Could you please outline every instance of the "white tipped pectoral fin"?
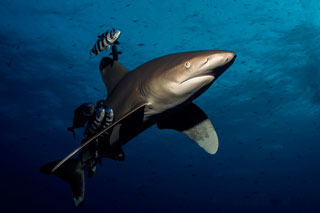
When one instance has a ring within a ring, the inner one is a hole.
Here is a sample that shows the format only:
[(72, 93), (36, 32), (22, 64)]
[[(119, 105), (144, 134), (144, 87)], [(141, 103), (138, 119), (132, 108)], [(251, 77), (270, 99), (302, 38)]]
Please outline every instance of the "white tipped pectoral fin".
[(218, 138), (215, 130), (210, 120), (208, 119), (207, 119), (189, 129), (183, 131), (181, 131), (201, 147), (207, 152), (210, 154), (214, 154), (217, 152), (219, 143), (218, 142)]
[(208, 118), (206, 114), (197, 106), (192, 103), (185, 107), (168, 118), (163, 119), (159, 121), (157, 125), (161, 129), (173, 129), (181, 132), (187, 136), (201, 147), (207, 152), (211, 154), (215, 154), (217, 152), (219, 144), (217, 135), (215, 130), (211, 122)]

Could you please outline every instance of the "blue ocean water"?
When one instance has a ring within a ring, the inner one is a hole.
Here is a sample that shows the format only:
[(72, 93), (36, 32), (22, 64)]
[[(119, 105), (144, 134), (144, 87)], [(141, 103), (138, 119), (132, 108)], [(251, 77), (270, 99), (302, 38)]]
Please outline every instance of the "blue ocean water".
[[(237, 0), (166, 0), (162, 1), (142, 0), (138, 1), (110, 0), (105, 1), (89, 0), (46, 1), (42, 0), (1, 0), (0, 5), (0, 65), (1, 69), (0, 88), (1, 99), (0, 112), (0, 169), (1, 212), (320, 212), (320, 139), (320, 25), (320, 2), (316, 0), (257, 0), (253, 1)], [(155, 127), (148, 129), (123, 147), (126, 157), (124, 163), (105, 159), (93, 178), (86, 181), (86, 192), (84, 204), (78, 211), (74, 206), (70, 187), (61, 179), (39, 173), (40, 166), (50, 161), (63, 158), (79, 145), (80, 141), (74, 142), (72, 134), (65, 129), (72, 123), (74, 109), (84, 102), (93, 102), (106, 97), (106, 91), (99, 73), (99, 62), (106, 53), (90, 57), (89, 53), (98, 35), (113, 27), (122, 29), (119, 48), (123, 53), (118, 61), (131, 70), (151, 59), (171, 53), (207, 49), (231, 50), (237, 53), (236, 61), (195, 103), (203, 109), (214, 124), (221, 144), (216, 155), (209, 155), (183, 135), (171, 130), (160, 130)]]

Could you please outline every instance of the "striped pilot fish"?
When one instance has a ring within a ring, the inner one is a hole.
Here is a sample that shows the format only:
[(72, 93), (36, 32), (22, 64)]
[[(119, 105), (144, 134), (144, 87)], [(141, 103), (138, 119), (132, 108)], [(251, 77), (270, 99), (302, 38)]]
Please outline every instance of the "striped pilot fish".
[[(112, 109), (111, 108), (107, 108), (105, 112), (105, 117), (104, 121), (102, 125), (102, 129), (106, 129), (109, 125), (111, 125), (114, 119), (114, 114)], [(104, 132), (99, 138), (99, 139), (105, 140), (107, 137), (109, 133), (108, 132), (108, 131)]]
[[(114, 159), (112, 160), (124, 161), (125, 158), (123, 150), (122, 151), (121, 147), (114, 146), (109, 143), (109, 139), (110, 135), (108, 131), (106, 131), (97, 138), (99, 139), (96, 139), (96, 143), (98, 144), (99, 154), (100, 157), (109, 158)], [(103, 122), (101, 125), (101, 129), (105, 129), (113, 123), (114, 119), (114, 113), (112, 109), (113, 108), (106, 108), (105, 113), (105, 117)]]
[[(99, 101), (97, 105), (96, 115), (94, 119), (90, 122), (88, 124), (86, 128), (85, 135), (84, 133), (85, 138), (88, 138), (97, 133), (101, 128), (104, 129), (108, 127), (112, 122), (114, 117), (113, 110), (110, 108), (105, 109), (104, 107), (99, 107)], [(88, 170), (88, 177), (90, 178), (94, 175), (96, 168), (97, 161), (98, 162), (102, 163), (102, 160), (98, 152), (98, 146), (99, 140), (104, 139), (105, 139), (107, 135), (106, 134), (108, 133), (104, 133), (103, 135), (96, 139), (95, 138), (95, 143), (91, 144), (88, 148), (88, 152), (85, 152), (81, 154), (81, 159), (83, 163), (84, 167), (84, 168)]]
[(112, 44), (119, 44), (119, 42), (117, 40), (119, 37), (121, 33), (122, 32), (118, 29), (111, 29), (113, 30), (108, 30), (108, 31), (98, 36), (98, 39), (93, 48), (92, 49), (91, 48), (90, 55), (94, 54), (97, 55), (102, 51), (106, 49), (106, 50), (110, 50), (109, 49)]
[(84, 127), (87, 121), (90, 120), (94, 113), (95, 109), (94, 105), (91, 103), (84, 103), (74, 110), (73, 126), (67, 128), (69, 129), (67, 130), (72, 131), (75, 139), (75, 129), (78, 128)]
[[(98, 105), (96, 110), (96, 114), (94, 119), (90, 122), (88, 124), (85, 131), (84, 136), (87, 139), (95, 134), (102, 129), (104, 129), (111, 125), (114, 119), (114, 114), (112, 109), (110, 108), (106, 108), (106, 109), (103, 107)], [(104, 132), (101, 136), (94, 140), (98, 143), (98, 142), (101, 138), (103, 140), (107, 138), (108, 134), (108, 132)]]
[[(95, 118), (87, 125), (86, 130), (84, 134), (85, 138), (91, 137), (91, 136), (95, 134), (102, 129), (104, 129), (108, 127), (108, 126), (112, 124), (114, 118), (114, 114), (112, 109), (110, 108), (105, 109), (104, 107), (96, 107), (99, 109), (97, 109)], [(96, 142), (101, 139), (103, 140), (104, 139), (108, 136), (108, 132), (104, 132), (101, 136), (96, 139)]]
[(100, 107), (96, 110), (96, 114), (94, 119), (89, 123), (88, 124), (85, 131), (84, 136), (86, 138), (88, 138), (95, 134), (99, 129), (102, 124), (102, 122), (105, 116), (105, 111), (104, 107)]
[[(96, 138), (96, 143), (93, 143), (88, 146), (86, 151), (81, 152), (80, 157), (81, 160), (83, 165), (82, 165), (84, 169), (88, 170), (88, 177), (90, 178), (94, 175), (96, 168), (96, 163), (100, 161), (98, 152), (97, 148), (97, 140)], [(100, 108), (96, 109), (95, 116), (93, 120), (89, 121), (87, 125), (85, 130), (84, 137), (85, 137), (82, 143), (86, 141), (84, 140), (90, 137), (96, 133), (100, 127), (105, 116), (105, 109), (102, 107), (98, 107)]]

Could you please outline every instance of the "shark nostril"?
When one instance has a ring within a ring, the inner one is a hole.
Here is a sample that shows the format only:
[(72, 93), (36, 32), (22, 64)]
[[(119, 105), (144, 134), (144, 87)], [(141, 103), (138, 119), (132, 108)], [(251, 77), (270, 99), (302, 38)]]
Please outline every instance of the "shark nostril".
[(208, 56), (208, 59), (207, 57), (203, 63), (203, 65), (207, 64), (209, 62), (210, 58)]

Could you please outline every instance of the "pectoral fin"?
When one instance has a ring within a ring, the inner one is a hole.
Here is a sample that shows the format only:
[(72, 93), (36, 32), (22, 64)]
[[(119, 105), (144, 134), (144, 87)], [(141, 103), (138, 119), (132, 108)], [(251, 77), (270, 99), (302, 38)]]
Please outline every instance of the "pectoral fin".
[(181, 132), (187, 136), (201, 147), (206, 151), (211, 154), (215, 154), (218, 149), (218, 138), (215, 130), (211, 122), (206, 115), (198, 106), (193, 103), (191, 103), (179, 111), (175, 113), (171, 116), (167, 118), (160, 120), (157, 124), (160, 129), (173, 129)]

